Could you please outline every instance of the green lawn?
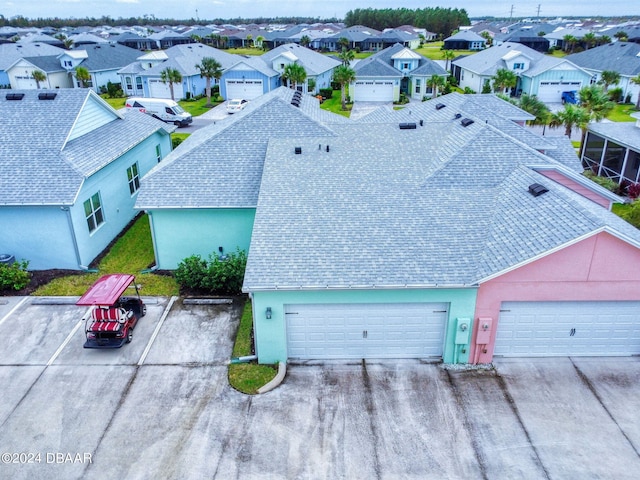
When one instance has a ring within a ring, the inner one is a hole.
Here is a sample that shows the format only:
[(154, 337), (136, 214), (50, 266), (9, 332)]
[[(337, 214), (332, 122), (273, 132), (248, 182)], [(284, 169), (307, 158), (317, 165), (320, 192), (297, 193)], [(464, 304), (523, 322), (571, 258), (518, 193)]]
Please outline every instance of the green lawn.
[(325, 110), (331, 111), (331, 112), (342, 115), (346, 117), (350, 117), (351, 111), (351, 105), (347, 104), (346, 106), (348, 110), (343, 112), (341, 102), (341, 94), (340, 90), (334, 90), (333, 93), (332, 98), (326, 100), (322, 103), (320, 107)]
[(174, 277), (149, 273), (140, 274), (154, 263), (154, 254), (149, 223), (147, 215), (142, 215), (137, 220), (114, 244), (99, 264), (97, 273), (87, 273), (58, 278), (37, 290), (33, 295), (54, 296), (73, 296), (82, 294), (102, 275), (112, 273), (127, 273), (136, 275), (136, 283), (141, 285), (141, 294), (148, 296), (170, 296), (179, 294), (179, 289)]
[(117, 110), (125, 107), (126, 97), (118, 98), (109, 98), (105, 95), (101, 95), (101, 98), (111, 105), (113, 108)]
[[(181, 100), (178, 102), (180, 106), (194, 117), (196, 117), (210, 111), (210, 108), (206, 107), (207, 99), (204, 97), (199, 99), (185, 100)], [(215, 106), (220, 104), (223, 101), (220, 96), (216, 98), (212, 95), (212, 105)]]
[(606, 118), (610, 120), (616, 122), (633, 122), (637, 119), (635, 119), (629, 115), (638, 111), (635, 108), (635, 104), (616, 104), (613, 110)]
[[(249, 363), (235, 364), (230, 364), (228, 368), (228, 377), (230, 385), (237, 390), (249, 394), (256, 394), (258, 389), (273, 379), (277, 373), (277, 369), (269, 365), (261, 365), (254, 362)], [(247, 302), (244, 309), (236, 337), (232, 356), (238, 357), (251, 355), (252, 310), (250, 302)]]
[(244, 55), (248, 55), (257, 56), (261, 55), (265, 53), (265, 51), (259, 48), (246, 47), (242, 48), (229, 48), (224, 51), (231, 54)]
[[(443, 60), (443, 41), (435, 42), (426, 43), (415, 51), (419, 54), (424, 56), (432, 60)], [(478, 52), (466, 50), (453, 50), (455, 57), (462, 55), (470, 55)]]

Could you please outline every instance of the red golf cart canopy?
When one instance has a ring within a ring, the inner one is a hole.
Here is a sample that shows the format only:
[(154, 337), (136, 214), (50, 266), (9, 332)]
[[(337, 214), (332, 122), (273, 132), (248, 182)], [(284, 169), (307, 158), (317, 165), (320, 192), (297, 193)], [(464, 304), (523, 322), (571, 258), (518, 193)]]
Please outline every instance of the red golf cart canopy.
[(102, 277), (96, 281), (76, 303), (76, 305), (84, 306), (101, 305), (110, 306), (115, 304), (135, 278), (133, 275), (125, 274), (110, 274)]

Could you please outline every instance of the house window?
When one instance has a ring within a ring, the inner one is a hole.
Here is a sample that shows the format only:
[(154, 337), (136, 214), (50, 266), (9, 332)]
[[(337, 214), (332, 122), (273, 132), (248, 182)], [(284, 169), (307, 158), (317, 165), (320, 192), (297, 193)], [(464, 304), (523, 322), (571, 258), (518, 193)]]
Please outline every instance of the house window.
[(125, 77), (126, 89), (131, 90), (132, 88), (132, 82), (131, 77), (127, 77), (129, 76)]
[(100, 195), (99, 191), (90, 198), (84, 202), (84, 210), (87, 223), (90, 234), (97, 229), (100, 225), (104, 223), (104, 217), (101, 202)]
[(127, 169), (127, 173), (129, 189), (132, 196), (140, 188), (139, 175), (138, 163), (137, 162)]
[(160, 144), (157, 144), (155, 148), (156, 152), (156, 156), (158, 163), (162, 160), (162, 156)]
[(64, 66), (67, 67), (72, 67), (72, 61), (65, 60), (64, 62)]
[(416, 79), (415, 88), (415, 93), (418, 94), (421, 92), (421, 79)]
[(284, 70), (285, 66), (285, 64), (283, 63), (280, 64), (280, 69), (283, 70)]
[(403, 66), (401, 67), (405, 70), (408, 70), (409, 68), (409, 63), (404, 63), (402, 64)]
[(142, 78), (139, 76), (137, 76), (136, 79), (136, 87), (138, 90), (142, 90), (143, 88), (142, 82)]
[(513, 68), (515, 70), (523, 70), (524, 68), (524, 63), (514, 63)]

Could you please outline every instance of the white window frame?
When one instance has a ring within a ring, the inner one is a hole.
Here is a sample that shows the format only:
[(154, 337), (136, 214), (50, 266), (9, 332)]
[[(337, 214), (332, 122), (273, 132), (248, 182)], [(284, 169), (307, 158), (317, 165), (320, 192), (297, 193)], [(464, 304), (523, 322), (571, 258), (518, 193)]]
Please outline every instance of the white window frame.
[(101, 199), (100, 190), (84, 202), (84, 210), (88, 228), (90, 234), (94, 233), (105, 221), (104, 213)]
[(132, 196), (137, 193), (140, 187), (140, 183), (139, 168), (138, 162), (133, 163), (127, 170), (127, 176), (129, 189)]

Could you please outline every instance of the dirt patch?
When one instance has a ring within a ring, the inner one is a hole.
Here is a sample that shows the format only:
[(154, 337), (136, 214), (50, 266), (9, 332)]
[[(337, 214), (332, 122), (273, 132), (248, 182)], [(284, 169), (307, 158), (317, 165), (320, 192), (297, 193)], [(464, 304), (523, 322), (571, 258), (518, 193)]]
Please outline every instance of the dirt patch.
[(0, 296), (23, 296), (30, 295), (38, 288), (43, 285), (45, 285), (56, 278), (72, 275), (80, 275), (85, 272), (74, 270), (52, 269), (50, 270), (41, 270), (31, 271), (31, 281), (25, 288), (17, 291), (10, 289), (0, 290)]

